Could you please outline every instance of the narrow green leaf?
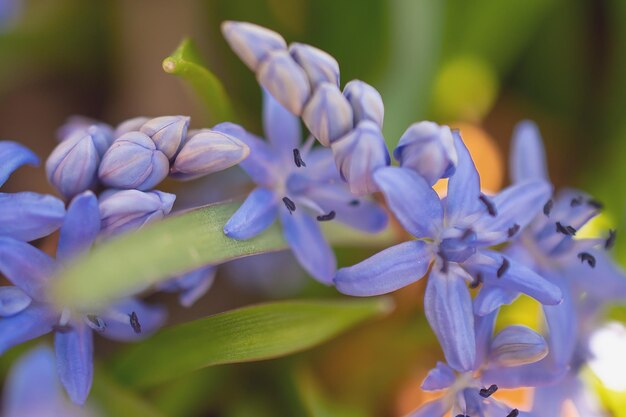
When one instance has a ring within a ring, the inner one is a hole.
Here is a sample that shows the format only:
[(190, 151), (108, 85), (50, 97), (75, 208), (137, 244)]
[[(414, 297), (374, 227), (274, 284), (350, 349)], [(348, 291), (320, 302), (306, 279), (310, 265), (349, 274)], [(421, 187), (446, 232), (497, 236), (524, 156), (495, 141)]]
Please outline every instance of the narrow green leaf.
[(209, 113), (215, 123), (225, 121), (234, 121), (232, 107), (230, 100), (220, 80), (210, 71), (206, 67), (203, 63), (195, 44), (191, 39), (184, 39), (176, 50), (168, 57), (163, 62), (163, 68), (165, 72), (175, 75), (186, 81), (197, 95), (203, 102)]
[(384, 298), (370, 299), (353, 299), (329, 301), (295, 301), (271, 303), (242, 308), (168, 328), (142, 343), (131, 347), (113, 363), (112, 368), (118, 379), (132, 386), (145, 387), (164, 382), (201, 368), (222, 364), (256, 361), (284, 356), (310, 348), (326, 341), (367, 319), (387, 312), (392, 308), (389, 300)]

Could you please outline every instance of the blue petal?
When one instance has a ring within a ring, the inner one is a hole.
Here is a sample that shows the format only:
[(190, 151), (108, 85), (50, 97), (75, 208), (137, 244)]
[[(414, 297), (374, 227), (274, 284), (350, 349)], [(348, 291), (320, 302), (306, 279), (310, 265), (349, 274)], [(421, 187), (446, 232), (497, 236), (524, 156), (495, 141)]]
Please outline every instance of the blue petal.
[(316, 89), (304, 108), (302, 115), (302, 120), (312, 134), (323, 146), (327, 146), (341, 138), (349, 132), (353, 127), (353, 113), (351, 105), (334, 83), (323, 82)]
[(171, 160), (175, 156), (186, 137), (190, 118), (186, 116), (161, 116), (147, 121), (141, 126), (140, 131), (150, 137), (153, 141), (158, 149), (162, 152)]
[(426, 182), (423, 178), (416, 173), (408, 169), (393, 167), (379, 168), (374, 174), (374, 178), (384, 195), (391, 210), (407, 231), (416, 237), (434, 237), (443, 226), (443, 210), (439, 198), (435, 192)]
[[(548, 337), (553, 363), (558, 367), (567, 367), (571, 362), (577, 344), (578, 336), (578, 316), (574, 302), (573, 295), (569, 284), (566, 279), (554, 276), (552, 281), (558, 284), (564, 295), (563, 300), (560, 305), (548, 306), (543, 306), (544, 313), (549, 330)], [(599, 282), (595, 285), (601, 285)]]
[(409, 241), (386, 249), (354, 266), (339, 269), (334, 279), (335, 285), (340, 292), (355, 296), (368, 296), (384, 294), (394, 291), (417, 281), (426, 274), (432, 258), (432, 254), (428, 245), (421, 241)]
[(449, 179), (446, 201), (446, 216), (452, 225), (465, 217), (476, 212), (481, 209), (480, 194), (480, 178), (470, 154), (462, 139), (458, 130), (452, 130), (458, 160), (455, 172)]
[(265, 59), (270, 51), (277, 50), (286, 50), (287, 46), (285, 40), (277, 33), (266, 28), (248, 22), (226, 21), (222, 23), (221, 28), (223, 35), (232, 49), (247, 66), (254, 71), (258, 69), (259, 63)]
[(570, 282), (574, 282), (591, 297), (601, 302), (621, 301), (626, 299), (626, 272), (605, 252), (601, 250), (593, 249), (588, 251), (596, 260), (596, 266), (593, 268), (577, 259), (572, 259), (568, 264), (564, 272), (565, 276)]
[(158, 287), (160, 290), (168, 292), (180, 292), (179, 300), (181, 305), (185, 307), (190, 307), (209, 290), (213, 283), (217, 270), (215, 266), (210, 265), (179, 276), (167, 281)]
[(307, 75), (312, 86), (315, 88), (322, 82), (329, 82), (339, 87), (339, 65), (335, 58), (326, 52), (310, 45), (299, 43), (291, 43), (289, 46), (289, 52), (294, 59), (303, 69)]
[(240, 240), (248, 239), (257, 235), (263, 231), (273, 223), (277, 215), (277, 197), (274, 192), (262, 187), (259, 187), (253, 190), (236, 212), (233, 214), (224, 227), (224, 233), (229, 237)]
[(489, 246), (500, 244), (514, 237), (519, 231), (509, 237), (509, 232), (512, 228), (523, 229), (539, 214), (550, 197), (552, 190), (551, 184), (541, 180), (536, 181), (527, 181), (510, 186), (492, 198), (492, 201), (496, 207), (497, 215), (493, 217), (486, 213), (477, 222), (474, 227), (479, 239), (484, 245)]
[(475, 369), (481, 368), (486, 361), (493, 335), (493, 333), (498, 312), (495, 311), (485, 316), (475, 316), (476, 353), (476, 358)]
[(293, 149), (299, 148), (302, 140), (302, 136), (300, 120), (279, 103), (274, 97), (263, 88), (263, 120), (264, 132), (272, 147), (282, 156), (283, 162), (288, 163), (293, 163)]
[(325, 284), (330, 284), (336, 271), (336, 261), (335, 256), (329, 245), (324, 238), (318, 223), (301, 209), (290, 213), (285, 209), (280, 211), (280, 218), (283, 228), (284, 235), (300, 265), (315, 279)]
[(417, 410), (407, 416), (408, 417), (444, 417), (450, 409), (450, 405), (445, 398), (441, 398), (436, 400), (428, 402), (423, 405)]
[(70, 399), (75, 403), (79, 405), (83, 405), (87, 399), (93, 380), (93, 332), (89, 327), (81, 323), (72, 323), (72, 329), (67, 331), (57, 332), (55, 335), (55, 352), (57, 360), (57, 367), (60, 379)]
[(24, 291), (32, 298), (36, 300), (45, 300), (47, 295), (47, 287), (49, 280), (56, 271), (56, 261), (43, 252), (27, 243), (4, 237), (0, 237), (0, 272), (6, 276), (12, 283)]
[(539, 334), (527, 327), (519, 325), (514, 325), (506, 327), (495, 336), (492, 342), (489, 355), (491, 363), (498, 364), (504, 366), (518, 366), (536, 362), (546, 357), (548, 350), (548, 346), (544, 338)]
[(96, 239), (100, 230), (100, 216), (98, 202), (97, 198), (90, 190), (77, 196), (73, 199), (68, 207), (67, 215), (61, 228), (57, 252), (57, 258), (65, 262), (89, 250)]
[(0, 317), (7, 317), (12, 316), (26, 309), (31, 303), (32, 299), (20, 289), (14, 286), (2, 286), (0, 289)]
[(250, 152), (247, 158), (240, 162), (239, 166), (245, 171), (256, 184), (268, 187), (275, 186), (277, 179), (281, 177), (280, 169), (284, 169), (284, 165), (281, 165), (279, 156), (277, 150), (273, 149), (267, 142), (249, 133), (246, 133), (239, 137), (249, 148)]
[(265, 88), (273, 97), (293, 114), (300, 115), (310, 96), (311, 88), (306, 74), (302, 68), (296, 63), (286, 50), (276, 50), (268, 52), (267, 57), (259, 65), (256, 75), (259, 84)]
[(449, 387), (455, 382), (456, 378), (455, 374), (453, 369), (446, 364), (442, 362), (437, 362), (436, 367), (430, 370), (427, 376), (423, 382), (421, 386), (422, 390), (431, 391), (444, 389)]
[(62, 201), (52, 196), (28, 192), (22, 192), (9, 194), (0, 193), (0, 236), (6, 236), (25, 241), (31, 241), (46, 236), (59, 228), (62, 223), (65, 213), (65, 207)]
[(513, 133), (510, 163), (511, 171), (510, 175), (513, 182), (520, 182), (528, 180), (542, 180), (549, 181), (547, 169), (545, 153), (542, 139), (538, 128), (534, 122), (526, 120), (517, 124)]
[[(148, 304), (130, 297), (112, 306), (99, 316), (105, 323), (106, 327), (102, 335), (112, 340), (128, 342), (137, 341), (145, 338), (149, 336), (159, 329), (164, 323), (167, 316), (166, 310), (159, 306)], [(139, 332), (131, 325), (130, 318), (134, 311), (140, 326)]]
[(501, 287), (491, 286), (483, 286), (474, 300), (474, 312), (479, 316), (485, 316), (495, 311), (502, 306), (510, 304), (519, 296), (518, 292)]
[(47, 306), (43, 304), (36, 303), (31, 305), (19, 313), (13, 316), (0, 319), (0, 355), (15, 346), (36, 338), (48, 333), (52, 331), (52, 327), (58, 319), (58, 314)]
[(14, 171), (21, 166), (27, 164), (35, 166), (39, 164), (39, 158), (31, 151), (29, 149), (18, 143), (10, 141), (0, 141), (0, 186), (2, 186)]
[(555, 368), (549, 361), (550, 355), (548, 357), (538, 362), (520, 366), (509, 367), (495, 366), (483, 369), (482, 380), (490, 384), (495, 383), (498, 387), (503, 388), (538, 387), (542, 388), (536, 391), (542, 391), (549, 386), (558, 382), (562, 379), (567, 369), (563, 368)]
[(384, 115), (384, 107), (381, 95), (374, 87), (360, 80), (350, 80), (344, 87), (343, 94), (349, 102), (353, 110), (355, 124), (363, 120), (370, 120), (377, 124), (382, 130)]
[(447, 362), (451, 367), (460, 372), (466, 372), (474, 369), (476, 354), (476, 345), (471, 296), (465, 281), (465, 272), (451, 263), (448, 274), (441, 273), (439, 268), (432, 268), (428, 281), (424, 298), (424, 308), (426, 316), (442, 347)]

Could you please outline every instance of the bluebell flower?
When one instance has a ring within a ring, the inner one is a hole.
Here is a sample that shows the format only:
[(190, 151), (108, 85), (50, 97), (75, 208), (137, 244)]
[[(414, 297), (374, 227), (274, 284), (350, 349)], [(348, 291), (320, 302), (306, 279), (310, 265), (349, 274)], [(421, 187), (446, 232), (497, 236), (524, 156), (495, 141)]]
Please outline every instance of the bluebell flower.
[(384, 107), (381, 95), (374, 87), (360, 80), (353, 80), (345, 84), (343, 93), (353, 109), (354, 121), (354, 125), (363, 120), (369, 120), (375, 123), (382, 129), (384, 117)]
[(316, 279), (327, 284), (331, 283), (336, 267), (334, 254), (322, 235), (319, 222), (336, 220), (370, 233), (381, 230), (386, 226), (387, 217), (383, 209), (370, 200), (355, 198), (340, 179), (329, 149), (311, 149), (312, 141), (302, 144), (299, 120), (286, 110), (270, 94), (264, 94), (263, 119), (268, 142), (242, 130), (232, 134), (247, 143), (251, 150), (250, 156), (240, 164), (257, 185), (241, 206), (225, 225), (224, 231), (227, 236), (237, 239), (248, 239), (257, 235), (267, 228), (278, 218), (282, 225), (285, 238), (303, 268)]
[(334, 142), (349, 132), (353, 126), (353, 112), (350, 103), (335, 84), (327, 82), (321, 82), (314, 91), (313, 95), (307, 103), (302, 114), (302, 118), (305, 124), (314, 137), (318, 139), (321, 144), (325, 146), (329, 146)]
[[(65, 208), (63, 202), (54, 197), (30, 192), (21, 192), (17, 193), (0, 193), (0, 235), (24, 241), (31, 241), (46, 236), (60, 227), (65, 214)], [(37, 156), (24, 146), (12, 141), (0, 141), (0, 188), (15, 170), (26, 164), (36, 166), (39, 162)]]
[(468, 283), (473, 287), (482, 287), (479, 293), (490, 287), (526, 293), (544, 304), (557, 305), (561, 299), (561, 290), (525, 266), (488, 248), (508, 241), (524, 228), (540, 210), (552, 191), (545, 181), (529, 181), (509, 187), (491, 198), (481, 193), (479, 175), (459, 133), (453, 132), (458, 160), (456, 173), (449, 178), (447, 197), (442, 202), (424, 178), (408, 168), (392, 167), (380, 168), (374, 172), (374, 179), (384, 195), (389, 207), (406, 230), (417, 239), (391, 247), (352, 267), (339, 269), (334, 279), (338, 290), (346, 294), (358, 296), (371, 296), (391, 292), (418, 280), (430, 270), (424, 301), (426, 316), (439, 340), (449, 365), (460, 372), (470, 370), (475, 359), (474, 313)]
[(186, 137), (190, 119), (188, 116), (161, 116), (145, 121), (138, 130), (150, 137), (158, 150), (162, 152), (171, 160), (176, 156)]
[(339, 87), (340, 83), (339, 69), (339, 65), (335, 58), (326, 52), (310, 45), (299, 43), (291, 43), (289, 46), (289, 53), (297, 63), (306, 73), (311, 85), (315, 88), (323, 82), (327, 82)]
[[(506, 381), (509, 388), (530, 386), (534, 381), (515, 380), (513, 384), (501, 377), (501, 373), (514, 374), (518, 367), (541, 360), (547, 354), (548, 348), (542, 336), (530, 329), (522, 326), (508, 326), (493, 337), (493, 330), (496, 313), (478, 319), (475, 324), (477, 354), (475, 363), (467, 371), (457, 373), (455, 369), (439, 361), (436, 367), (429, 372), (422, 385), (422, 389), (429, 391), (446, 390), (443, 396), (422, 406), (408, 417), (480, 416), (485, 417), (508, 417), (531, 416), (527, 413), (508, 406), (495, 399), (493, 395)], [(559, 414), (543, 414), (546, 416)]]
[(55, 332), (55, 348), (59, 378), (72, 401), (78, 404), (84, 404), (91, 387), (93, 372), (93, 330), (113, 340), (130, 341), (147, 336), (158, 328), (163, 322), (165, 313), (161, 308), (149, 306), (132, 298), (126, 299), (101, 310), (87, 313), (72, 311), (68, 309), (58, 310), (49, 300), (47, 291), (50, 280), (57, 276), (65, 264), (89, 249), (100, 232), (100, 219), (97, 198), (90, 191), (77, 195), (71, 202), (61, 228), (56, 260), (33, 246), (7, 237), (0, 237), (0, 270), (20, 291), (14, 291), (15, 301), (8, 301), (17, 307), (2, 312), (6, 314), (0, 321), (0, 353), (14, 346), (51, 332)]
[(175, 277), (166, 281), (157, 288), (161, 291), (179, 293), (179, 301), (182, 306), (186, 307), (190, 307), (199, 299), (206, 294), (213, 284), (217, 270), (217, 266), (209, 265)]

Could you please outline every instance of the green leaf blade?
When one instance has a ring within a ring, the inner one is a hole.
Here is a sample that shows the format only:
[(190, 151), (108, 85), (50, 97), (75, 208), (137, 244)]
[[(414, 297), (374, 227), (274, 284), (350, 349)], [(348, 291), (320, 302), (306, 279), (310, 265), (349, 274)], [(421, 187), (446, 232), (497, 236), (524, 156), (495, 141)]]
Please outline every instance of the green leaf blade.
[(205, 367), (223, 364), (264, 360), (283, 356), (302, 351), (322, 343), (365, 320), (388, 312), (391, 308), (390, 300), (383, 298), (374, 299), (327, 301), (295, 301), (264, 304), (239, 309), (165, 329), (146, 341), (131, 348), (113, 363), (113, 373), (122, 381), (132, 386), (145, 388)]

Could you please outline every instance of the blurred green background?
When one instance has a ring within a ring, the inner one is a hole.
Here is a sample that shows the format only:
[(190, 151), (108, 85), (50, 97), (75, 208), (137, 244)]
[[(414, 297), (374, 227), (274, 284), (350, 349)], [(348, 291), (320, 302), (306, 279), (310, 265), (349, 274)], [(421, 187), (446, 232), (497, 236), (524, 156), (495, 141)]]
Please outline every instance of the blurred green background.
[[(537, 121), (546, 142), (551, 176), (556, 186), (581, 186), (606, 204), (603, 224), (623, 230), (626, 223), (626, 119), (622, 116), (626, 103), (626, 2), (619, 0), (510, 0), (505, 3), (491, 0), (269, 0), (104, 0), (0, 0), (0, 138), (21, 141), (45, 157), (56, 144), (55, 131), (70, 115), (81, 114), (114, 124), (137, 115), (191, 114), (193, 127), (204, 127), (213, 123), (199, 100), (177, 78), (163, 72), (161, 63), (187, 35), (195, 40), (210, 69), (221, 78), (232, 100), (238, 121), (253, 131), (260, 131), (260, 92), (253, 75), (230, 51), (219, 32), (219, 23), (226, 19), (247, 20), (281, 32), (288, 41), (308, 42), (333, 54), (340, 63), (342, 84), (356, 77), (378, 87), (385, 101), (385, 136), (391, 147), (410, 123), (425, 119), (462, 126), (488, 188), (496, 189), (506, 183), (506, 163), (511, 132), (517, 121), (528, 118)], [(439, 354), (416, 304), (421, 286), (397, 294), (399, 308), (392, 318), (347, 335), (309, 355), (257, 365), (240, 365), (203, 371), (180, 383), (145, 394), (165, 416), (261, 416), (292, 415), (339, 416), (400, 415), (424, 400), (418, 388), (420, 379)], [(7, 190), (27, 189), (52, 193), (41, 171), (22, 170), (8, 183)], [(213, 296), (209, 313), (245, 303), (248, 299), (231, 300)], [(367, 253), (344, 250), (339, 252), (343, 265), (365, 257)], [(619, 239), (615, 254), (626, 263), (626, 239)]]

